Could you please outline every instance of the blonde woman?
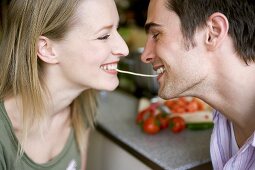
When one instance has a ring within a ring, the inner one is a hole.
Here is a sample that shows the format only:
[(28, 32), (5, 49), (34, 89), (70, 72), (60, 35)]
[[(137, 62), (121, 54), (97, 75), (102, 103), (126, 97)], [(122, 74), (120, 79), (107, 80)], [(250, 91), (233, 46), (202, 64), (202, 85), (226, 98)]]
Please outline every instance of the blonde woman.
[(0, 122), (0, 170), (43, 170), (86, 169), (86, 152), (89, 129), (93, 124), (96, 104), (94, 90), (114, 90), (119, 83), (115, 69), (120, 58), (128, 54), (128, 49), (125, 43), (117, 31), (119, 17), (113, 0), (11, 0), (7, 6), (0, 49)]

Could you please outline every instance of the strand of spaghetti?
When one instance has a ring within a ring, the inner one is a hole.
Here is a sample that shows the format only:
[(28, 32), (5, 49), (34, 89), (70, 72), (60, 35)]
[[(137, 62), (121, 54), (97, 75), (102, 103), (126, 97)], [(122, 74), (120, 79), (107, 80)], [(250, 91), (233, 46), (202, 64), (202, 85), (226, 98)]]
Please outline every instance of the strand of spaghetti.
[(121, 73), (124, 73), (138, 76), (149, 77), (156, 77), (159, 75), (150, 75), (137, 73), (126, 71), (121, 70), (117, 69), (115, 70)]

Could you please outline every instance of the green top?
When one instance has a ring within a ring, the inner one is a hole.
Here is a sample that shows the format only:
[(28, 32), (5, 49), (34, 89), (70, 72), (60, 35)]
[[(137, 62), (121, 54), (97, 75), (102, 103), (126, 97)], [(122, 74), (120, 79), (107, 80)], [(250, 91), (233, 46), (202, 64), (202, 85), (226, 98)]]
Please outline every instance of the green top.
[(78, 146), (75, 141), (73, 129), (71, 132), (63, 150), (53, 159), (46, 163), (42, 164), (38, 164), (31, 160), (25, 153), (20, 159), (17, 159), (18, 141), (14, 133), (12, 125), (10, 120), (5, 109), (3, 102), (0, 102), (0, 170), (81, 170), (81, 161), (80, 154), (78, 150)]

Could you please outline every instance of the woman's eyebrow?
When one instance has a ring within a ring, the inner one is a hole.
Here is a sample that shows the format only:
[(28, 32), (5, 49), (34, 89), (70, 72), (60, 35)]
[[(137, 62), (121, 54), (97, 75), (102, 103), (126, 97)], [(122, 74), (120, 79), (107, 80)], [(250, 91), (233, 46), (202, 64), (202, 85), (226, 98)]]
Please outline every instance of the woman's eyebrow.
[(96, 31), (96, 34), (102, 31), (103, 30), (109, 30), (113, 28), (113, 25), (107, 25), (103, 27)]

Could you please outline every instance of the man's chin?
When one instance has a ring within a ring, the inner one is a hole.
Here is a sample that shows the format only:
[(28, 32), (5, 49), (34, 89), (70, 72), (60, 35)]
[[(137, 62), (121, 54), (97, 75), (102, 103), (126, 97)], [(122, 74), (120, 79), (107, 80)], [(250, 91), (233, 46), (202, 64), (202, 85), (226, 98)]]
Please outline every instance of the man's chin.
[(175, 98), (179, 96), (179, 93), (175, 93), (177, 92), (172, 89), (168, 89), (164, 87), (160, 87), (158, 91), (158, 96), (163, 99), (167, 100)]
[(158, 91), (158, 96), (163, 99), (168, 100), (169, 98), (167, 94), (167, 93), (164, 88), (160, 86), (159, 90)]

